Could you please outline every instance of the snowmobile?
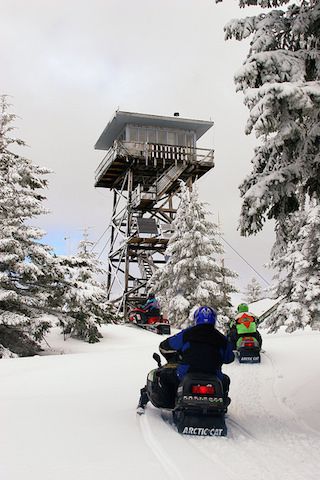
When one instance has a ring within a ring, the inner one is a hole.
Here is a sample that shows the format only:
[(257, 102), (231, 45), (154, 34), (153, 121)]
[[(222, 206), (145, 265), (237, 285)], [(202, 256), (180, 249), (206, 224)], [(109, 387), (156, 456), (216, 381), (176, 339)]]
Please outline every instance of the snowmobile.
[[(212, 374), (198, 373), (187, 373), (178, 386), (176, 393), (172, 394), (161, 381), (161, 377), (165, 369), (171, 368), (175, 368), (176, 364), (167, 364), (162, 367), (160, 357), (157, 353), (153, 353), (153, 357), (158, 364), (158, 368), (151, 371), (147, 377), (147, 395), (152, 404), (157, 408), (171, 410), (173, 422), (179, 433), (200, 436), (227, 436), (227, 430), (225, 419), (228, 402), (224, 398), (222, 382), (218, 377)], [(168, 360), (168, 362), (172, 362), (172, 359)]]
[(137, 307), (133, 309), (129, 312), (129, 322), (139, 327), (156, 333), (162, 335), (170, 335), (171, 331), (170, 325), (168, 319), (164, 317), (161, 313), (158, 315), (150, 316), (146, 310)]
[(260, 346), (258, 341), (255, 337), (249, 336), (244, 336), (239, 338), (237, 342), (236, 349), (236, 354), (240, 363), (250, 363), (248, 364), (260, 363), (261, 359), (260, 354)]

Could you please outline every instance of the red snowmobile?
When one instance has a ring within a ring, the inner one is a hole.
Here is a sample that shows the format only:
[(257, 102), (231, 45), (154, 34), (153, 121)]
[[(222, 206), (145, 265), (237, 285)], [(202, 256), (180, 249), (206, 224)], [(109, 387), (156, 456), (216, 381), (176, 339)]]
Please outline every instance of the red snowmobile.
[(163, 335), (170, 335), (171, 331), (170, 325), (168, 319), (164, 317), (161, 313), (152, 315), (152, 312), (149, 312), (141, 308), (137, 307), (130, 310), (129, 315), (129, 322), (137, 326), (137, 327), (141, 328)]

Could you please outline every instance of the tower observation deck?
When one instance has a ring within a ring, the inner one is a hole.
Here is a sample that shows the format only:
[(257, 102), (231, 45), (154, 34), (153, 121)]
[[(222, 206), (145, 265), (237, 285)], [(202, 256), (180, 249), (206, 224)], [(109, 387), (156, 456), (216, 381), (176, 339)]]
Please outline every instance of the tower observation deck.
[(164, 253), (172, 230), (171, 224), (176, 212), (176, 197), (179, 190), (179, 179), (186, 181), (191, 188), (193, 182), (214, 167), (214, 153), (212, 149), (197, 148), (197, 141), (213, 126), (213, 122), (181, 118), (177, 113), (172, 117), (117, 111), (96, 142), (95, 149), (107, 151), (95, 173), (95, 186), (113, 190), (113, 205), (110, 226), (110, 244), (108, 260), (108, 280), (107, 285), (109, 297), (119, 300), (119, 306), (127, 316), (128, 307), (144, 302), (147, 292), (147, 284), (152, 275), (161, 263), (165, 263)]

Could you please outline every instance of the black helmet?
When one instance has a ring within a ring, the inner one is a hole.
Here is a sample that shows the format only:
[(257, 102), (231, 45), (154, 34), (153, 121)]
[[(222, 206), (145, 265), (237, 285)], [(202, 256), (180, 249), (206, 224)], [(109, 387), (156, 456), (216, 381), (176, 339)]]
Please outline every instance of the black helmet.
[(149, 293), (148, 295), (148, 299), (150, 299), (155, 298), (155, 294), (153, 293)]

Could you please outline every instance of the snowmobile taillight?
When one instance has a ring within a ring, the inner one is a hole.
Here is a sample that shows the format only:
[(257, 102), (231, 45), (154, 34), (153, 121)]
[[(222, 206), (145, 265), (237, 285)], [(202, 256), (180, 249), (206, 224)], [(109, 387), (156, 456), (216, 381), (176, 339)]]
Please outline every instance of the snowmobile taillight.
[(213, 395), (214, 393), (214, 387), (210, 384), (206, 385), (192, 385), (192, 393), (194, 394), (209, 395)]
[(250, 342), (244, 342), (244, 346), (247, 347), (251, 348), (254, 347), (254, 342), (248, 341)]

